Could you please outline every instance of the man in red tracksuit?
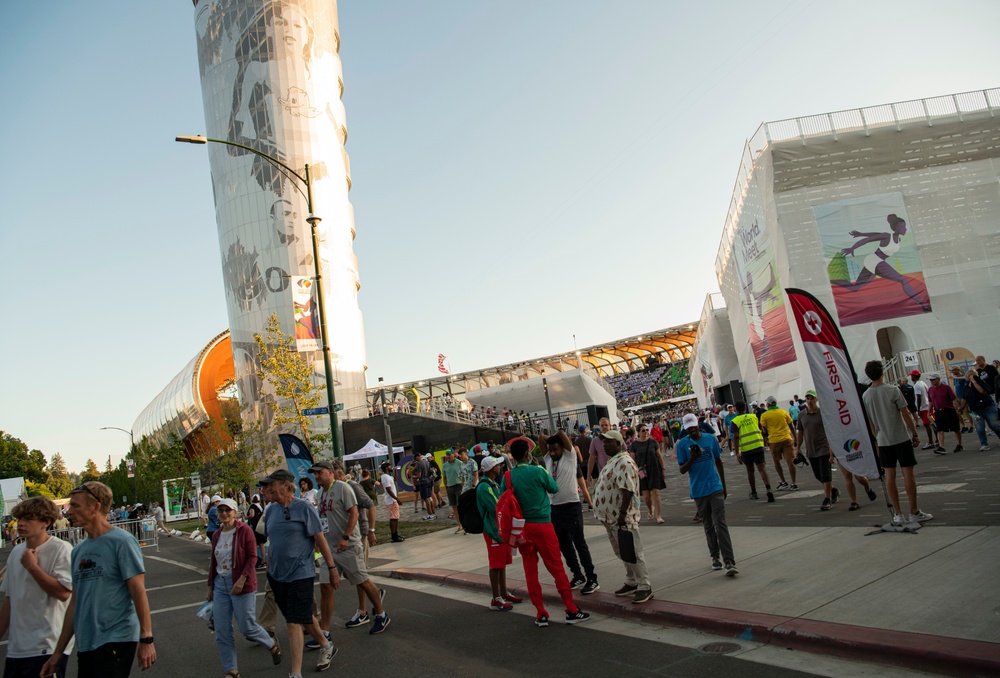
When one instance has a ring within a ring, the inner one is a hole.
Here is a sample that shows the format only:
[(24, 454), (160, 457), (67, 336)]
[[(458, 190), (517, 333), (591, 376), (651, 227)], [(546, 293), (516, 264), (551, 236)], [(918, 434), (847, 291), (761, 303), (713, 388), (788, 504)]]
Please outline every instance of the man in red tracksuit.
[[(535, 624), (540, 627), (548, 627), (549, 617), (543, 603), (541, 587), (538, 576), (538, 560), (540, 556), (549, 573), (553, 576), (557, 589), (563, 600), (566, 608), (566, 624), (573, 624), (588, 621), (591, 615), (580, 610), (575, 603), (571, 587), (563, 566), (557, 537), (551, 522), (551, 507), (548, 495), (558, 493), (558, 485), (543, 467), (529, 464), (529, 448), (526, 440), (518, 439), (511, 442), (510, 451), (516, 465), (509, 473), (513, 490), (524, 516), (525, 522), (523, 534), (526, 542), (519, 547), (527, 583), (528, 592), (537, 612)], [(506, 473), (500, 487), (501, 493), (507, 489)]]

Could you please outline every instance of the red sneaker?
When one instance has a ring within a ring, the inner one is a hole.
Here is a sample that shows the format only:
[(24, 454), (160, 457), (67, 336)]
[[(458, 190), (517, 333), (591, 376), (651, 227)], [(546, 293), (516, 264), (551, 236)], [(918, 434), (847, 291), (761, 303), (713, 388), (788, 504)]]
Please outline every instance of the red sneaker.
[(514, 595), (509, 593), (503, 598), (509, 603), (516, 604), (523, 602), (523, 598)]
[(491, 600), (490, 609), (496, 611), (508, 611), (512, 610), (513, 605), (502, 598), (495, 598)]

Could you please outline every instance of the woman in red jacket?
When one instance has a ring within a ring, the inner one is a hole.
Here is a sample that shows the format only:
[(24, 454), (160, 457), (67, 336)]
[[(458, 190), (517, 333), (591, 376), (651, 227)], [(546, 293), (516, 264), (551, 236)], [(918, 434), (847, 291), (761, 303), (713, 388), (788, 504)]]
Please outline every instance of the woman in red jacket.
[(208, 600), (213, 601), (213, 616), (217, 648), (227, 678), (239, 678), (232, 620), (234, 616), (241, 633), (269, 650), (275, 665), (281, 662), (281, 652), (276, 638), (272, 638), (257, 622), (255, 616), (255, 606), (257, 547), (253, 531), (247, 524), (237, 520), (237, 505), (233, 499), (222, 499), (217, 506), (220, 527), (212, 536), (211, 562), (208, 577)]

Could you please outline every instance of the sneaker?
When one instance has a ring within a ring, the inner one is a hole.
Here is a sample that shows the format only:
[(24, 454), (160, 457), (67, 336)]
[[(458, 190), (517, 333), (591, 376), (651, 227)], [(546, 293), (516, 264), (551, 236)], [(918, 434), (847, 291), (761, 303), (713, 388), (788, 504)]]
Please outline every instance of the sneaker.
[(788, 483), (783, 481), (780, 481), (776, 488), (777, 490), (788, 489), (789, 487)]
[(391, 536), (391, 542), (396, 543), (400, 543), (404, 541), (405, 541), (405, 537), (403, 537), (397, 534)]
[(932, 443), (928, 443), (928, 444), (922, 446), (921, 449), (924, 450), (935, 449), (936, 445)]
[(513, 609), (513, 605), (502, 598), (493, 598), (490, 603), (490, 609), (496, 611), (509, 611)]
[(798, 491), (799, 487), (795, 484), (791, 484), (788, 489), (791, 491)]
[(415, 513), (419, 513), (419, 508), (415, 507), (413, 511)]
[(757, 492), (754, 491), (750, 492), (749, 497), (752, 500), (758, 500), (759, 498)]
[(867, 497), (868, 497), (870, 501), (875, 501), (877, 499), (877, 495), (875, 491), (870, 486), (866, 491)]
[(650, 590), (637, 590), (633, 598), (633, 604), (639, 604), (647, 602), (653, 598), (653, 592)]
[(614, 596), (622, 597), (634, 595), (638, 588), (637, 586), (633, 585), (624, 584), (622, 587), (614, 592)]
[(979, 449), (979, 451), (990, 451), (991, 449), (989, 445), (981, 445)]
[(566, 624), (575, 624), (583, 622), (589, 621), (591, 618), (590, 614), (582, 611), (578, 609), (576, 613), (566, 613)]
[(958, 445), (954, 448), (953, 452), (955, 453), (963, 451), (963, 447), (962, 445)]
[(362, 611), (356, 611), (353, 617), (345, 623), (345, 628), (355, 628), (370, 623), (371, 617), (366, 613)]
[(383, 611), (383, 615), (376, 615), (372, 627), (369, 631), (370, 635), (379, 634), (383, 632), (390, 623), (390, 619), (387, 613)]
[(547, 627), (549, 624), (549, 620), (546, 615), (542, 615), (535, 618), (534, 622), (537, 627)]
[(856, 503), (851, 503), (848, 510), (853, 511), (860, 510), (860, 505)]
[(836, 504), (838, 501), (840, 492), (838, 488), (834, 487), (831, 493), (831, 504)]
[(767, 497), (767, 502), (769, 503), (773, 503), (776, 501), (774, 496), (772, 492), (768, 491), (766, 495)]
[(580, 576), (575, 576), (570, 582), (570, 586), (572, 590), (576, 590), (581, 588), (587, 583), (586, 579)]
[(896, 527), (902, 527), (907, 523), (901, 514), (895, 514), (891, 520), (891, 524)]
[[(311, 638), (305, 643), (305, 649), (309, 651), (322, 649), (320, 648), (322, 647), (315, 639)], [(331, 641), (331, 634), (328, 632), (324, 632), (325, 637), (327, 641)]]
[(523, 602), (523, 598), (512, 594), (508, 590), (508, 593), (504, 596), (504, 600), (512, 604), (518, 604)]
[(915, 513), (910, 513), (908, 522), (912, 523), (914, 522), (921, 523), (929, 521), (933, 518), (933, 515), (919, 510)]
[(831, 498), (824, 498), (821, 505), (821, 511), (829, 511), (832, 507)]
[(722, 570), (724, 566), (722, 562), (717, 558), (713, 558), (711, 568), (713, 571), (717, 571)]
[(589, 580), (584, 586), (581, 591), (581, 595), (588, 595), (592, 594), (596, 592), (600, 589), (600, 585), (598, 584), (597, 580)]
[(946, 454), (946, 451), (944, 447), (938, 446), (933, 449), (934, 453), (938, 455), (942, 455)]
[(727, 577), (732, 577), (739, 573), (739, 572), (734, 562), (731, 561), (726, 563), (725, 568), (725, 573)]
[(338, 652), (338, 648), (331, 641), (327, 646), (321, 649), (318, 661), (316, 667), (316, 671), (320, 672), (329, 669), (331, 665), (332, 659)]
[(429, 521), (433, 520), (437, 517), (434, 515), (429, 514), (429, 515), (424, 516), (421, 521)]

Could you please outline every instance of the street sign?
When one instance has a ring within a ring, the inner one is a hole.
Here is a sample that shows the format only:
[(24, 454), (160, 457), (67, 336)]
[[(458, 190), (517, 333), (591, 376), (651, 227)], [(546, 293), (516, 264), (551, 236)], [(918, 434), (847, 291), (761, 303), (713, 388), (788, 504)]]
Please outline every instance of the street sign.
[(338, 403), (334, 405), (333, 410), (334, 412), (338, 412), (343, 410), (344, 409), (344, 405), (342, 403)]
[(301, 411), (304, 416), (309, 416), (322, 415), (329, 414), (329, 407), (317, 407), (315, 408), (308, 408)]

